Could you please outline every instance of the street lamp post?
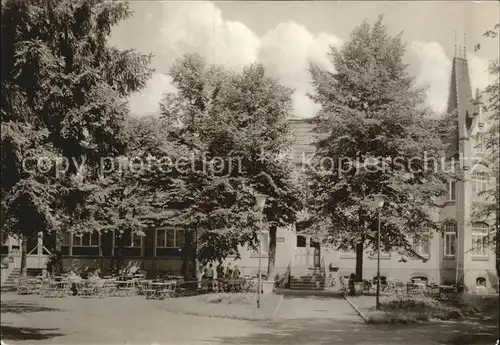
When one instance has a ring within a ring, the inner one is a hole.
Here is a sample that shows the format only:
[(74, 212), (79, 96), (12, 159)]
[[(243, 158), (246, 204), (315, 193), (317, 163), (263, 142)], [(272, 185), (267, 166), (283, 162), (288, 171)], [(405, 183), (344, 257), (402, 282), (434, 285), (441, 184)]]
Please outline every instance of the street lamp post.
[(264, 194), (256, 194), (255, 196), (256, 200), (256, 204), (260, 212), (260, 222), (259, 231), (258, 260), (258, 281), (257, 294), (258, 292), (257, 301), (257, 308), (260, 308), (261, 288), (261, 259), (262, 255), (261, 250), (262, 235), (263, 219), (263, 212), (267, 198), (268, 196)]
[(381, 228), (380, 213), (385, 201), (386, 196), (382, 194), (375, 194), (374, 197), (377, 210), (378, 214), (377, 240), (377, 276), (376, 299), (376, 309), (380, 311), (380, 248)]

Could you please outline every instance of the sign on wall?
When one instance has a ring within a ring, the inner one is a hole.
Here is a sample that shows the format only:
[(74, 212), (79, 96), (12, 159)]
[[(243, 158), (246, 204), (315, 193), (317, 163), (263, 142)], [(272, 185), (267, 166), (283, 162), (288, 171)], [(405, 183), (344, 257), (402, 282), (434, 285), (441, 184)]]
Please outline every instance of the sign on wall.
[(285, 238), (283, 237), (277, 237), (276, 240), (276, 242), (285, 242)]

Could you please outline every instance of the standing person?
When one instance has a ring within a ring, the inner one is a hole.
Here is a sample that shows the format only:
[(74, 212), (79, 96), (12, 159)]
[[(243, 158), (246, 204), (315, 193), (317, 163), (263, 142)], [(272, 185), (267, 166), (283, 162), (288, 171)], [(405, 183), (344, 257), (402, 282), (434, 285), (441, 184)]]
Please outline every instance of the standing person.
[(229, 292), (233, 283), (233, 270), (231, 264), (232, 263), (229, 263), (226, 270), (225, 275), (226, 283), (225, 281), (224, 287), (223, 287), (226, 292)]
[(213, 265), (211, 262), (208, 267), (207, 269), (206, 267), (205, 277), (208, 281), (208, 286), (209, 292), (212, 292), (213, 290), (213, 282), (214, 274)]
[(351, 296), (355, 296), (355, 277), (356, 277), (354, 273), (353, 272), (350, 276), (348, 284), (349, 284), (349, 292)]
[(217, 285), (218, 292), (221, 292), (222, 290), (223, 285), (224, 277), (225, 270), (222, 264), (222, 262), (219, 262), (219, 264), (217, 267)]
[(54, 267), (54, 256), (55, 255), (51, 254), (48, 259), (46, 264), (47, 276), (50, 277), (52, 276)]

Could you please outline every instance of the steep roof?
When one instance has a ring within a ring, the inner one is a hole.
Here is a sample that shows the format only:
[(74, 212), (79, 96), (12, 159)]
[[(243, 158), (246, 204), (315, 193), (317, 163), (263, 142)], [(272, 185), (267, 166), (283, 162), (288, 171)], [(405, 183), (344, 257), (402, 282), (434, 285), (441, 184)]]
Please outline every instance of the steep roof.
[(460, 57), (454, 57), (453, 62), (451, 75), (449, 96), (448, 103), (448, 112), (457, 111), (459, 123), (459, 136), (463, 138), (468, 136), (468, 132), (472, 124), (475, 112), (474, 100), (472, 92), (467, 59)]

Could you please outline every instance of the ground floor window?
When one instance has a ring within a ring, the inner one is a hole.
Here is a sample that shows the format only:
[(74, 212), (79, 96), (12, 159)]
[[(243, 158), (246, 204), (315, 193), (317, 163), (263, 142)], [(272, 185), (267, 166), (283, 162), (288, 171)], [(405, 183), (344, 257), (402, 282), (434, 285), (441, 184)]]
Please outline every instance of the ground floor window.
[(93, 233), (73, 234), (73, 246), (76, 247), (98, 247), (100, 242), (100, 237), (98, 232), (91, 232)]
[(483, 277), (478, 277), (476, 280), (476, 286), (479, 287), (486, 287), (486, 279)]
[(141, 247), (142, 245), (142, 238), (143, 236), (138, 235), (140, 234), (132, 233), (127, 233), (123, 234), (124, 247)]
[(476, 256), (480, 256), (487, 257), (488, 237), (488, 225), (484, 223), (474, 223), (472, 229), (472, 255)]
[(429, 256), (430, 254), (430, 233), (426, 233), (414, 239), (414, 249), (419, 255), (424, 256)]
[(453, 222), (448, 222), (444, 224), (444, 255), (448, 257), (454, 257), (455, 255), (456, 237), (456, 229), (457, 231), (456, 224)]

